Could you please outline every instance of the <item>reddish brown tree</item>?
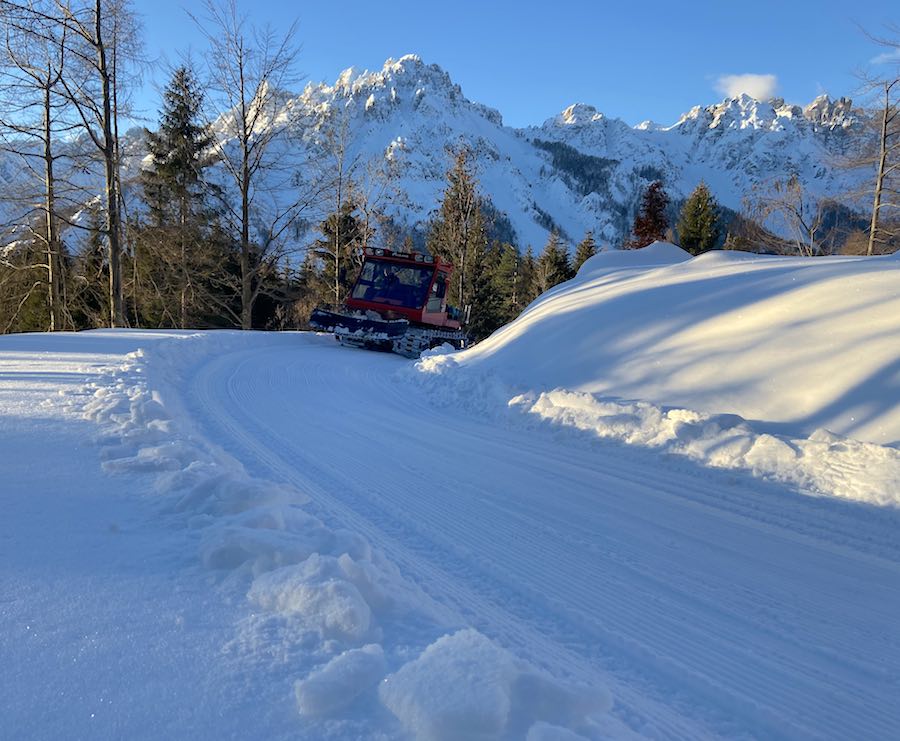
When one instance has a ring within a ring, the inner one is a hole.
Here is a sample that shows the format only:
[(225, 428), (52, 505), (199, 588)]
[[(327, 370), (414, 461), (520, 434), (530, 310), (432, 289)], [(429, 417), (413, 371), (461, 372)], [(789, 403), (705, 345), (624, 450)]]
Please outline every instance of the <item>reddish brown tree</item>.
[(634, 236), (623, 245), (627, 249), (638, 249), (646, 246), (655, 241), (662, 241), (666, 239), (666, 232), (669, 227), (668, 219), (666, 212), (669, 202), (669, 198), (660, 181), (655, 181), (648, 186), (643, 195), (640, 208), (635, 218), (632, 230)]

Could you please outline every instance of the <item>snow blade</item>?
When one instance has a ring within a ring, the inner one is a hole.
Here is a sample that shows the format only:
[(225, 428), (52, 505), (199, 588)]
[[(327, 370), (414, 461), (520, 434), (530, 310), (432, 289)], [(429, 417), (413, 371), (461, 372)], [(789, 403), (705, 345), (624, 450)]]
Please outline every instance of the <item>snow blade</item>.
[(388, 341), (398, 339), (405, 334), (410, 324), (407, 319), (387, 320), (358, 312), (336, 312), (320, 308), (313, 310), (309, 323), (311, 327), (320, 331), (331, 332), (340, 337), (345, 336), (371, 341)]

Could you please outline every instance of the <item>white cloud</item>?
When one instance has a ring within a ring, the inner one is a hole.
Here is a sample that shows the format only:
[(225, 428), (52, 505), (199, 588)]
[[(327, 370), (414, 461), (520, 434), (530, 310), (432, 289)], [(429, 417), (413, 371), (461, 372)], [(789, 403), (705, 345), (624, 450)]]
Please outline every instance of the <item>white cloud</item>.
[(870, 63), (875, 65), (882, 64), (886, 64), (896, 62), (900, 62), (900, 48), (896, 48), (880, 54), (870, 60)]
[(748, 73), (733, 75), (724, 75), (719, 77), (716, 83), (716, 90), (730, 98), (739, 97), (743, 92), (758, 100), (764, 101), (773, 97), (776, 91), (778, 83), (777, 77), (772, 74), (757, 74)]

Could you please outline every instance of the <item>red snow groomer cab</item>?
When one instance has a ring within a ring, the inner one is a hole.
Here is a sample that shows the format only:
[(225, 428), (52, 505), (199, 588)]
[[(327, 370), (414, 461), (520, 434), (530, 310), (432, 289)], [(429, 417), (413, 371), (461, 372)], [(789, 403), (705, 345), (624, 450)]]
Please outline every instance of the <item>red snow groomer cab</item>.
[(462, 349), (466, 343), (466, 335), (462, 329), (458, 311), (445, 302), (453, 266), (429, 255), (368, 248), (358, 277), (343, 306), (338, 308), (319, 307), (311, 314), (310, 325), (315, 329), (333, 333), (343, 345), (390, 351), (409, 357), (418, 357), (424, 350), (446, 343)]

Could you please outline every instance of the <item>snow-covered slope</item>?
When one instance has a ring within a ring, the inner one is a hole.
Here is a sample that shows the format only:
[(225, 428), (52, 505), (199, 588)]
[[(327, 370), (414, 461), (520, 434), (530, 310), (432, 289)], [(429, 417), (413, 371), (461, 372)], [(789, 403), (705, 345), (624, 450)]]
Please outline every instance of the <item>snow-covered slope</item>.
[(640, 251), (604, 252), (586, 262), (576, 278), (539, 297), (520, 317), (468, 351), (422, 360), (422, 368), (479, 388), (492, 376), (524, 394), (512, 403), (545, 418), (598, 435), (682, 453), (721, 467), (744, 468), (796, 484), (811, 492), (884, 503), (900, 501), (900, 354), (896, 343), (900, 333), (900, 261), (897, 257), (800, 259), (715, 251), (693, 259), (674, 245), (657, 243)]

